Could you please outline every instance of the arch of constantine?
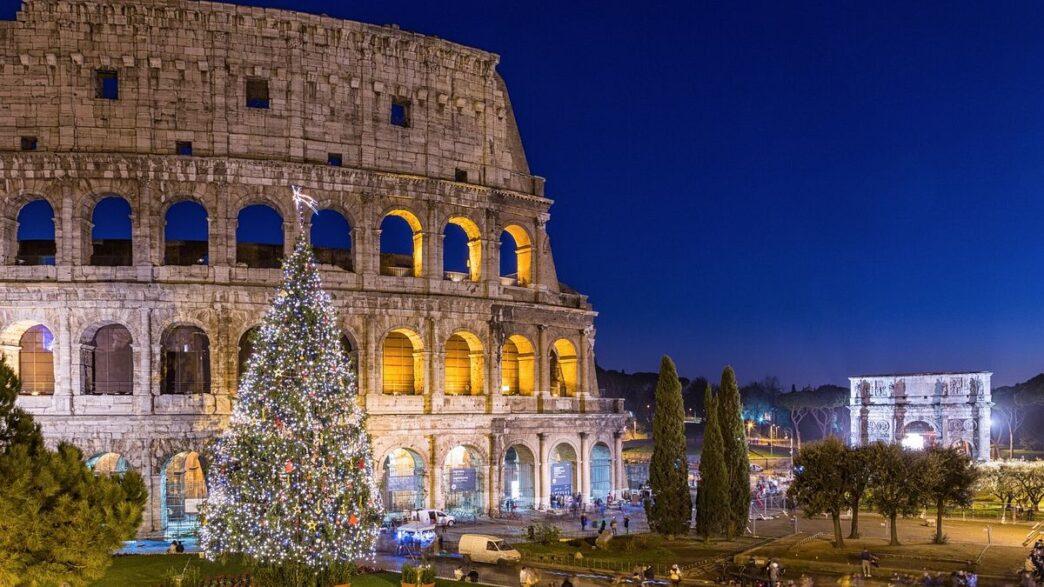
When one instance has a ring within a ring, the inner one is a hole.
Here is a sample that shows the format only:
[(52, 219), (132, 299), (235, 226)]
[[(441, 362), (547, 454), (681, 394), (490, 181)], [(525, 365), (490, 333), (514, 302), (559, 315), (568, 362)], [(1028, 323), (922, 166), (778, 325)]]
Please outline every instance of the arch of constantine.
[[(64, 440), (79, 446), (98, 475), (139, 470), (151, 489), (142, 535), (171, 535), (192, 531), (205, 490), (205, 446), (228, 418), (251, 338), (282, 276), (278, 263), (297, 239), (289, 184), (300, 184), (320, 207), (305, 224), (342, 323), (344, 351), (354, 358), (387, 506), (392, 511), (424, 506), (483, 514), (495, 511), (508, 500), (523, 507), (546, 507), (557, 492), (581, 493), (591, 500), (625, 487), (620, 454), (626, 417), (621, 400), (600, 398), (595, 377), (593, 311), (586, 298), (558, 281), (546, 227), (552, 202), (544, 193), (544, 179), (531, 174), (495, 54), (396, 29), (285, 11), (182, 0), (25, 0), (16, 20), (0, 24), (0, 347), (24, 383), (19, 405), (34, 414), (51, 444)], [(395, 230), (408, 235), (406, 248), (390, 242)]]

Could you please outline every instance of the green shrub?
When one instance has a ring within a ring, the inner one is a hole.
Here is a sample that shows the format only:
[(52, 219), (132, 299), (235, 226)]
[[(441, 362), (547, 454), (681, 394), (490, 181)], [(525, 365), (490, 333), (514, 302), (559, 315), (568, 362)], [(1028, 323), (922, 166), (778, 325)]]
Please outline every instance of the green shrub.
[(420, 569), (416, 566), (408, 563), (404, 563), (401, 568), (401, 583), (416, 584), (420, 576)]
[(535, 526), (534, 538), (539, 544), (547, 545), (558, 542), (561, 537), (561, 531), (557, 526), (542, 521)]
[(429, 564), (424, 566), (420, 568), (420, 583), (425, 584), (432, 584), (436, 582), (436, 570), (434, 565)]

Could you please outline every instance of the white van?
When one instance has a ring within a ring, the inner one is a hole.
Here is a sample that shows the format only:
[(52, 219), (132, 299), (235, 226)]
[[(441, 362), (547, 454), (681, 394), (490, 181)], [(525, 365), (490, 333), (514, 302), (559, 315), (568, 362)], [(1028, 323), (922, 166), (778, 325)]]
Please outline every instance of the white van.
[(458, 551), (466, 561), (470, 561), (497, 564), (504, 562), (515, 562), (521, 560), (521, 553), (509, 545), (503, 540), (495, 536), (478, 534), (463, 534), (459, 540)]
[(453, 526), (455, 523), (455, 517), (438, 510), (428, 509), (417, 509), (411, 511), (410, 516), (411, 520), (433, 524), (439, 526)]

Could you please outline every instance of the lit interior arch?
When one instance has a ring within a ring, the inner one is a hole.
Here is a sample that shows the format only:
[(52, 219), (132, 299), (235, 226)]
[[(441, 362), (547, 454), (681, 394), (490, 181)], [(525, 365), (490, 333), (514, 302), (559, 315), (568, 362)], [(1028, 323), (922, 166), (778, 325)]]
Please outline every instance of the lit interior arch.
[(414, 395), (423, 393), (423, 348), (419, 335), (409, 329), (395, 329), (385, 337), (382, 348), (382, 392), (386, 394), (400, 395)]
[(453, 280), (459, 275), (466, 275), (468, 280), (476, 282), (481, 279), (482, 250), (481, 243), (481, 233), (477, 225), (469, 218), (458, 216), (449, 218), (444, 231), (443, 252), (443, 267), (445, 278)]
[(502, 379), (501, 392), (506, 395), (532, 395), (535, 388), (535, 352), (534, 347), (527, 337), (519, 335), (511, 335), (505, 342), (502, 349), (501, 364), (501, 371)]
[(527, 231), (519, 225), (507, 225), (501, 235), (501, 245), (500, 249), (501, 263), (501, 277), (508, 279), (513, 279), (515, 284), (525, 287), (533, 284), (533, 252), (532, 241)]
[(445, 391), (446, 395), (481, 395), (484, 391), (484, 365), (483, 348), (481, 342), (476, 335), (465, 331), (461, 331), (450, 336), (445, 345), (444, 351)]
[(573, 396), (577, 393), (578, 361), (576, 349), (573, 343), (566, 339), (559, 339), (554, 342), (550, 356), (551, 374), (551, 395), (568, 396)]
[(381, 222), (380, 243), (380, 268), (383, 275), (422, 277), (423, 273), (423, 253), (424, 243), (421, 223), (415, 214), (403, 209), (394, 209), (386, 214)]

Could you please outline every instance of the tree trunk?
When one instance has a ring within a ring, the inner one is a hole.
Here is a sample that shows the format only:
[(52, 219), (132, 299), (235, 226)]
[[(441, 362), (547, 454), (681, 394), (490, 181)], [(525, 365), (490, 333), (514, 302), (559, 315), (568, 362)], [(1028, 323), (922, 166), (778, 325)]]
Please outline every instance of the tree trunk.
[(836, 548), (843, 548), (844, 546), (840, 516), (840, 512), (835, 512), (831, 514), (833, 522), (835, 539), (834, 546)]
[(849, 538), (852, 539), (857, 539), (861, 537), (858, 524), (859, 524), (859, 510), (860, 498), (852, 499), (851, 506), (852, 511), (851, 528)]
[(1009, 459), (1013, 459), (1013, 429), (1009, 421), (1009, 427), (1008, 425), (1009, 431)]
[(897, 533), (897, 516), (894, 514), (890, 516), (890, 546), (899, 546), (900, 544)]
[(944, 544), (943, 533), (943, 515), (944, 503), (942, 499), (938, 499), (937, 502), (936, 529), (935, 544)]

